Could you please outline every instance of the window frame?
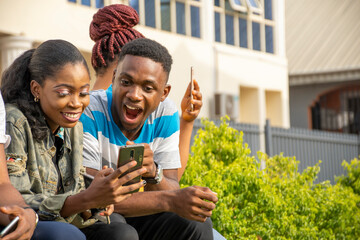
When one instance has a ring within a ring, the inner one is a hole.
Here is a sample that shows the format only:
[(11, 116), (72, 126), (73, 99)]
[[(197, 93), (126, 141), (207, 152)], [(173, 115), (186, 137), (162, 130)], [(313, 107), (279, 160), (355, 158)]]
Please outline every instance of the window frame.
[[(214, 23), (214, 42), (226, 44), (231, 46), (235, 46), (254, 51), (273, 55), (277, 54), (276, 44), (277, 38), (275, 34), (276, 32), (276, 19), (274, 19), (274, 14), (272, 13), (272, 19), (265, 19), (264, 0), (255, 0), (261, 8), (260, 10), (254, 9), (251, 5), (249, 0), (238, 0), (244, 3), (246, 2), (247, 10), (246, 12), (243, 11), (244, 9), (239, 10), (235, 9), (230, 10), (225, 8), (225, 2), (228, 1), (231, 7), (235, 0), (219, 0), (220, 6), (216, 6), (214, 1), (213, 4), (213, 8), (214, 20), (215, 18), (215, 12), (220, 14), (220, 42), (215, 40), (216, 31), (215, 26), (215, 20)], [(226, 15), (232, 15), (234, 20), (233, 28), (234, 34), (234, 45), (227, 44), (226, 35)], [(253, 36), (252, 25), (253, 21), (260, 24), (260, 50), (253, 50)], [(240, 18), (246, 21), (247, 31), (247, 48), (241, 47), (240, 44), (240, 34), (239, 18)], [(272, 37), (273, 53), (266, 51), (266, 26), (272, 27)], [(272, 12), (274, 7), (274, 1), (272, 1)]]

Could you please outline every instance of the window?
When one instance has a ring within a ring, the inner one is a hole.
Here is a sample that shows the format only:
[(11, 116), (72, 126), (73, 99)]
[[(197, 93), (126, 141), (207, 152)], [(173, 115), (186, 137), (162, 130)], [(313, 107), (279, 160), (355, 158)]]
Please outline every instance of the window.
[(221, 33), (220, 35), (221, 31), (220, 26), (221, 26), (220, 21), (220, 13), (216, 12), (214, 13), (215, 35), (215, 41), (220, 42), (221, 42)]
[(274, 53), (273, 40), (273, 27), (271, 26), (265, 25), (265, 33), (266, 37), (265, 35), (266, 43), (266, 52), (270, 53)]
[(232, 45), (234, 45), (234, 17), (230, 15), (226, 15), (225, 19), (226, 23), (226, 43)]
[(272, 10), (272, 0), (214, 0), (214, 38), (216, 42), (220, 42), (253, 50), (274, 54), (276, 49), (274, 48), (276, 39), (274, 33), (275, 22), (274, 22)]
[(104, 0), (96, 0), (95, 4), (96, 6), (96, 8), (103, 8), (104, 6)]
[(176, 31), (177, 33), (185, 35), (186, 34), (185, 27), (185, 4), (180, 2), (176, 2)]
[[(68, 2), (77, 3), (78, 3), (85, 6), (91, 7), (100, 8), (104, 7), (104, 0), (68, 0)], [(95, 6), (93, 5), (94, 3), (95, 5)]]
[(154, 27), (155, 29), (155, 0), (146, 0), (145, 3), (145, 25), (150, 27)]
[(272, 16), (272, 0), (264, 0), (264, 5), (265, 19), (271, 20), (273, 19)]
[(139, 0), (129, 0), (129, 6), (133, 7), (138, 13), (139, 15)]
[(258, 0), (246, 0), (247, 2), (248, 8), (251, 12), (255, 14), (260, 15), (262, 11), (261, 5)]
[(256, 22), (252, 22), (252, 40), (253, 50), (257, 50), (259, 51), (261, 50), (260, 35), (260, 24)]
[(248, 47), (247, 40), (247, 23), (246, 19), (240, 18), (239, 19), (239, 31), (240, 47), (246, 48)]
[(129, 0), (129, 5), (136, 9), (139, 14), (140, 20), (140, 24), (151, 27), (184, 35), (200, 38), (201, 36), (201, 15), (202, 13), (201, 8), (202, 4), (200, 0)]
[(247, 10), (245, 0), (230, 0), (229, 3), (232, 9), (234, 9), (234, 10), (246, 13)]
[(81, 0), (81, 4), (87, 6), (91, 6), (90, 1), (91, 0)]
[(310, 128), (315, 129), (337, 132), (360, 134), (360, 85), (356, 84), (350, 86), (340, 87), (336, 88), (318, 96), (316, 100), (311, 104), (310, 111), (311, 115), (310, 117), (312, 126)]
[(190, 6), (191, 12), (191, 36), (200, 38), (200, 8), (195, 6)]
[(161, 0), (161, 29), (167, 31), (171, 31), (171, 18), (170, 13), (171, 15), (170, 6), (170, 0)]

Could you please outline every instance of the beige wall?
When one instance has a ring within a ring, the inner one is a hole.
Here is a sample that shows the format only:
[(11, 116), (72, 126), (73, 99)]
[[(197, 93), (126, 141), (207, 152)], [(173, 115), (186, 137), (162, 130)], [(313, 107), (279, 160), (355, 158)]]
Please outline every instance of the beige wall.
[[(204, 23), (204, 40), (180, 35), (143, 26), (137, 28), (147, 37), (158, 41), (165, 45), (173, 56), (174, 62), (170, 77), (171, 91), (170, 96), (180, 108), (180, 102), (189, 81), (190, 65), (195, 67), (195, 77), (199, 83), (203, 94), (204, 104), (200, 116), (210, 117), (213, 107), (212, 100), (215, 92), (230, 93), (239, 96), (240, 101), (239, 108), (239, 119), (254, 123), (265, 124), (265, 118), (273, 115), (266, 112), (272, 112), (271, 105), (266, 105), (265, 91), (275, 91), (280, 93), (281, 114), (281, 120), (275, 120), (285, 127), (289, 127), (287, 61), (284, 56), (285, 46), (280, 43), (284, 42), (280, 34), (275, 46), (279, 54), (275, 55), (243, 49), (213, 42), (213, 28), (211, 24)], [(93, 44), (89, 37), (89, 24), (96, 10), (88, 7), (70, 3), (66, 0), (0, 0), (0, 35), (22, 35), (39, 42), (55, 38), (61, 38), (69, 41), (76, 45), (84, 54), (89, 61), (91, 50)], [(246, 100), (241, 94), (241, 87), (254, 89), (258, 92), (255, 106), (252, 102), (241, 102)], [(211, 9), (208, 2), (204, 2), (204, 12), (207, 8), (209, 12), (202, 15), (203, 21), (213, 22)], [(283, 12), (275, 11), (279, 19), (275, 31), (283, 33)], [(258, 109), (256, 114), (246, 113), (246, 109), (253, 109), (248, 105)], [(284, 5), (283, 0), (278, 0), (277, 5)], [(247, 115), (246, 119), (240, 115)]]

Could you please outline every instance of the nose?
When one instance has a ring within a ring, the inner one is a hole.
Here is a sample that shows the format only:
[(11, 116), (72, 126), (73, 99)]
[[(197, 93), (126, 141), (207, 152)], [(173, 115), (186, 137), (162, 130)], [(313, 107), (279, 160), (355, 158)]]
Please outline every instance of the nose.
[(126, 95), (130, 100), (135, 101), (140, 101), (142, 96), (142, 92), (140, 87), (135, 86), (130, 89), (129, 90)]
[(82, 102), (79, 96), (76, 96), (75, 93), (71, 99), (70, 103), (68, 104), (73, 108), (80, 108), (82, 106)]

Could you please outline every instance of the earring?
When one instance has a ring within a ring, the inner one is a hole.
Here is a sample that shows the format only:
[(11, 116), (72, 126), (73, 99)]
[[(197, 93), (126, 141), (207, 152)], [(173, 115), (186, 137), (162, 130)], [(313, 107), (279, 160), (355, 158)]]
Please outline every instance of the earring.
[(35, 103), (39, 102), (39, 98), (37, 96), (35, 97), (34, 98), (34, 102), (37, 102)]

